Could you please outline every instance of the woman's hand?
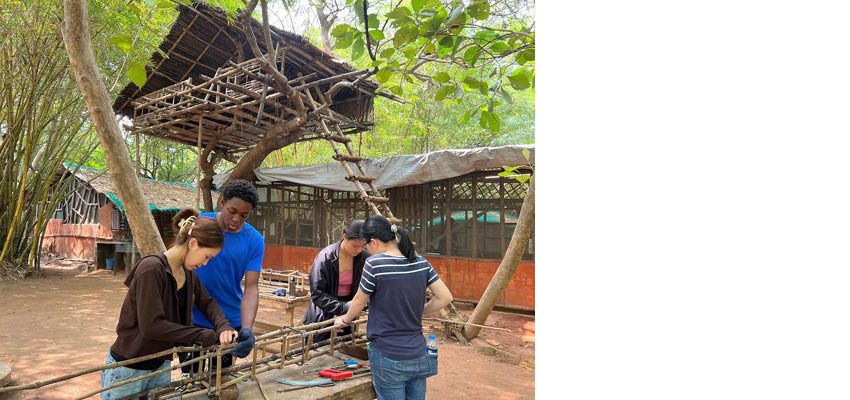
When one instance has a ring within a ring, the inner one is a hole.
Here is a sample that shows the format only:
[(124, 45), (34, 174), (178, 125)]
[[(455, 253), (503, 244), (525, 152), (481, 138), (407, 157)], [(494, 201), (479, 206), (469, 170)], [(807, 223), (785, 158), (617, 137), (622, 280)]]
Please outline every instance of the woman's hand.
[[(348, 327), (350, 324), (345, 322), (344, 319), (344, 315), (340, 316), (336, 316), (334, 320), (334, 324), (335, 326), (339, 326), (340, 325), (344, 327)], [(337, 329), (338, 333), (343, 331), (341, 329)]]
[(234, 330), (230, 329), (228, 330), (222, 331), (219, 336), (219, 343), (222, 345), (227, 345), (231, 343), (235, 340), (238, 335), (238, 333)]

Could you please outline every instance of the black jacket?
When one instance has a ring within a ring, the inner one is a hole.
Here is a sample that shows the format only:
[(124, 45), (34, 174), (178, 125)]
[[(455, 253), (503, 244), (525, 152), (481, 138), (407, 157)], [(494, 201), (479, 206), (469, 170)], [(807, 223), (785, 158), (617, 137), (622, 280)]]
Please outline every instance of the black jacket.
[[(325, 321), (344, 314), (348, 311), (348, 303), (338, 299), (339, 272), (339, 251), (341, 240), (324, 248), (316, 257), (311, 268), (309, 280), (311, 293), (311, 299), (304, 317), (303, 323), (307, 324)], [(365, 250), (353, 259), (352, 295), (358, 290), (364, 264), (368, 255)]]

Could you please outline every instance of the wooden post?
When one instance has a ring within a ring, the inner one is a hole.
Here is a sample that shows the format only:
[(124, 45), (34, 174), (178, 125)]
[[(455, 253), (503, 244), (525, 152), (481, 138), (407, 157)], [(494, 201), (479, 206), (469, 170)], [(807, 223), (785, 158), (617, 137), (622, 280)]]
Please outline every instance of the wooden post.
[(301, 185), (296, 185), (296, 191), (295, 212), (296, 221), (295, 234), (295, 245), (299, 247), (300, 239), (300, 217), (301, 195)]
[[(326, 246), (330, 245), (331, 241), (331, 207), (328, 202), (323, 201), (323, 205), (322, 206), (324, 211), (325, 233), (326, 241), (324, 245)], [(325, 189), (322, 189), (324, 193), (330, 195), (328, 200), (332, 201), (333, 197), (333, 191), (329, 191)], [(323, 198), (325, 197), (323, 194)]]
[(220, 345), (217, 349), (216, 364), (217, 364), (216, 377), (216, 395), (220, 397), (221, 391), (221, 374), (222, 364), (221, 366), (222, 360), (222, 348)]
[[(476, 206), (477, 188), (477, 181), (474, 176), (472, 179), (472, 241), (472, 258), (477, 260), (478, 256), (478, 248), (477, 225), (477, 210)], [(486, 212), (484, 215), (485, 225), (486, 223)]]
[(452, 227), (452, 221), (451, 214), (452, 210), (451, 205), (451, 198), (453, 183), (452, 181), (447, 181), (447, 188), (445, 200), (445, 213), (444, 226), (446, 230), (446, 256), (451, 257), (452, 255), (452, 239), (451, 241), (452, 233), (451, 229)]
[[(202, 135), (203, 117), (199, 117), (198, 137), (197, 146), (197, 164), (196, 187), (196, 208), (200, 210), (200, 197), (201, 189), (200, 191), (201, 171), (201, 159), (203, 150), (202, 147)], [(209, 212), (210, 210), (204, 210)]]
[(505, 196), (505, 185), (504, 178), (499, 177), (499, 181), (500, 189), (499, 191), (500, 195), (499, 202), (500, 200), (500, 228), (499, 232), (500, 252), (502, 259), (505, 255), (505, 250), (506, 252), (505, 243), (505, 218), (506, 220), (505, 211), (505, 204), (504, 200)]

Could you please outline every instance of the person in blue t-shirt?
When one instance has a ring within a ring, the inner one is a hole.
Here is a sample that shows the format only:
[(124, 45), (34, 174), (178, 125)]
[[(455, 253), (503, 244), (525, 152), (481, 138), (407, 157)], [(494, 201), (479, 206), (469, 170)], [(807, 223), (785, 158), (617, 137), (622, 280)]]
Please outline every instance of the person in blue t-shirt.
[[(215, 218), (224, 234), (224, 244), (221, 251), (209, 261), (206, 268), (196, 271), (200, 281), (222, 310), (232, 327), (239, 332), (236, 346), (231, 353), (222, 357), (222, 369), (233, 364), (233, 356), (243, 358), (249, 355), (254, 343), (253, 326), (258, 307), (259, 295), (258, 285), (264, 251), (264, 240), (261, 234), (246, 221), (258, 202), (258, 195), (253, 185), (248, 181), (237, 179), (229, 182), (224, 186), (218, 204), (218, 212), (202, 213), (201, 217)], [(211, 327), (210, 323), (198, 309), (193, 308), (194, 324), (203, 327)], [(191, 371), (198, 372), (199, 365), (195, 363), (181, 368), (185, 376)], [(191, 358), (199, 358), (199, 353), (181, 354), (181, 363)], [(245, 282), (244, 294), (241, 283), (244, 276)]]
[[(422, 332), (422, 316), (435, 313), (453, 301), (451, 293), (427, 260), (415, 253), (414, 247), (405, 229), (390, 223), (384, 216), (371, 216), (362, 224), (360, 237), (366, 241), (366, 249), (371, 255), (365, 262), (359, 288), (352, 301), (346, 314), (335, 318), (335, 325), (348, 326), (360, 313), (368, 302), (370, 309), (367, 327), (367, 338), (371, 343), (369, 358), (372, 370), (373, 385), (379, 400), (414, 399), (424, 399), (426, 392), (426, 378), (437, 373), (437, 354), (426, 354), (426, 342)], [(425, 297), (426, 288), (430, 288), (434, 296), (426, 304)]]

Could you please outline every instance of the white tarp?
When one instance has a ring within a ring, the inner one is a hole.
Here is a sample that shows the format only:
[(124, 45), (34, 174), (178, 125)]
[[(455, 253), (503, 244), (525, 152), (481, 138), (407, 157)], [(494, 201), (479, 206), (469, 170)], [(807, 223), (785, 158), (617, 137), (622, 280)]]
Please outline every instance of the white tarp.
[[(456, 149), (436, 151), (419, 155), (402, 155), (376, 159), (367, 159), (360, 162), (367, 175), (376, 178), (374, 182), (379, 190), (395, 187), (419, 184), (451, 178), (482, 170), (512, 166), (525, 165), (529, 163), (522, 153), (522, 149), (528, 149), (530, 153), (529, 161), (533, 165), (535, 161), (534, 145), (511, 145), (498, 147), (484, 147), (469, 149)], [(344, 180), (347, 175), (340, 162), (293, 167), (280, 167), (254, 170), (260, 184), (268, 184), (274, 182), (288, 182), (340, 191), (357, 191), (354, 183)], [(215, 186), (220, 187), (229, 174), (219, 174), (214, 177)], [(360, 174), (354, 165), (350, 164), (356, 174)]]

